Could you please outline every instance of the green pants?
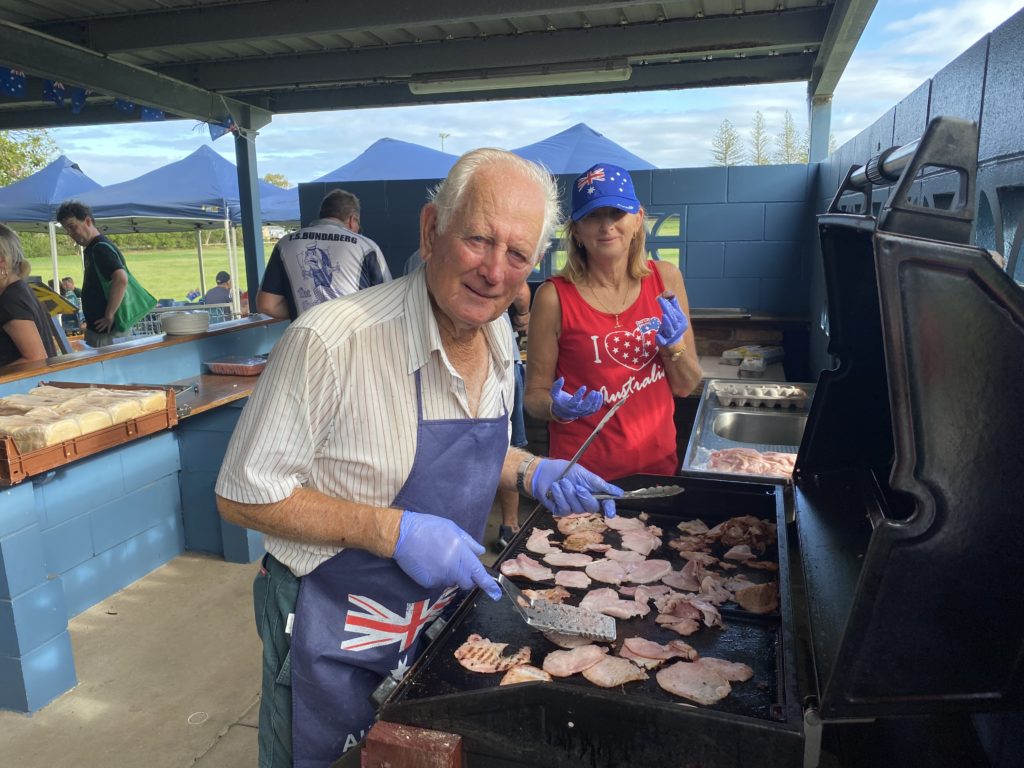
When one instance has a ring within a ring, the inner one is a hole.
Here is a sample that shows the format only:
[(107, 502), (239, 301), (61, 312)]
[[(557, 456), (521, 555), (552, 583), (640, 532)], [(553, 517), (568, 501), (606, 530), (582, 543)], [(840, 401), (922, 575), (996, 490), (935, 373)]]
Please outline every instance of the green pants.
[(263, 643), (262, 693), (259, 716), (259, 768), (292, 768), (292, 712), (290, 638), (285, 632), (288, 616), (294, 613), (300, 581), (286, 567), (267, 553), (253, 584), (254, 607), (257, 632)]

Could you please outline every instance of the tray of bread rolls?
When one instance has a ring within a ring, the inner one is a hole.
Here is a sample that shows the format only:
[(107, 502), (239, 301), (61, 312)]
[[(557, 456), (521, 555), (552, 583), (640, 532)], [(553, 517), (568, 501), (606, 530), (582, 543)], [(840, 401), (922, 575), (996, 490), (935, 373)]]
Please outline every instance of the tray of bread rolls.
[(43, 473), (68, 463), (176, 425), (178, 421), (174, 388), (126, 385), (101, 385), (65, 382), (43, 382), (27, 392), (0, 397), (0, 486), (14, 485), (29, 477)]

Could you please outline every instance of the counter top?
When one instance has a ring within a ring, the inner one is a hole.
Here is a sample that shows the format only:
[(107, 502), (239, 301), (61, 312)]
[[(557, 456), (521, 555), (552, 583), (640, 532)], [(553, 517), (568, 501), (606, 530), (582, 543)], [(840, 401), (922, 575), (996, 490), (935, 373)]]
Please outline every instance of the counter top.
[(202, 374), (172, 382), (173, 385), (195, 386), (197, 391), (193, 397), (182, 402), (181, 405), (187, 405), (190, 409), (188, 416), (194, 416), (217, 407), (248, 397), (254, 388), (260, 376), (244, 376), (209, 374)]
[[(739, 366), (722, 364), (718, 356), (700, 356), (699, 361), (704, 374), (704, 379), (718, 378), (735, 379), (740, 379)], [(764, 381), (786, 381), (784, 367), (780, 361), (766, 365), (765, 376), (743, 380), (753, 383)]]
[(238, 319), (216, 324), (204, 333), (187, 335), (173, 335), (161, 334), (143, 337), (111, 346), (85, 350), (55, 357), (42, 361), (37, 361), (14, 364), (0, 368), (0, 384), (95, 363), (101, 360), (136, 354), (152, 349), (168, 347), (206, 337), (210, 337), (245, 329), (285, 321), (258, 314)]

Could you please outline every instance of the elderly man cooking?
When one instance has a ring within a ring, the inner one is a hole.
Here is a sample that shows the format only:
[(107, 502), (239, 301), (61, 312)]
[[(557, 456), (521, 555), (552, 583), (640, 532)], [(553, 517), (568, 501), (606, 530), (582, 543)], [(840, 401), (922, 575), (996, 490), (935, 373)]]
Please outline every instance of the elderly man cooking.
[(554, 180), (539, 167), (505, 151), (481, 148), (462, 156), (420, 214), (420, 249), (426, 267), (407, 277), (317, 306), (299, 317), (280, 340), (235, 430), (216, 487), (219, 511), (226, 520), (266, 533), (267, 554), (254, 586), (258, 630), (264, 643), (263, 693), (260, 717), (260, 766), (326, 766), (360, 739), (375, 717), (368, 696), (388, 673), (404, 671), (417, 657), (423, 628), (452, 601), (458, 588), (479, 587), (496, 600), (500, 590), (478, 561), (485, 523), (496, 489), (514, 489), (542, 500), (554, 514), (587, 511), (614, 514), (614, 502), (594, 500), (593, 493), (622, 493), (588, 471), (563, 461), (539, 459), (509, 445), (509, 418), (514, 386), (510, 335), (501, 316), (543, 252), (559, 216)]

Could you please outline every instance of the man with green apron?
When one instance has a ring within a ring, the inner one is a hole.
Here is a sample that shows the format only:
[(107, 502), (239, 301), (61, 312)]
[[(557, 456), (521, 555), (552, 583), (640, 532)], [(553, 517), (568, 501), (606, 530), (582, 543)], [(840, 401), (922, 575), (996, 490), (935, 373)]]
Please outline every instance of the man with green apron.
[(423, 629), (452, 601), (458, 589), (478, 587), (496, 600), (500, 590), (478, 561), (485, 521), (497, 489), (516, 490), (541, 499), (554, 514), (588, 511), (614, 515), (614, 502), (594, 500), (592, 493), (622, 493), (578, 465), (560, 479), (567, 461), (539, 459), (509, 445), (509, 417), (514, 387), (511, 342), (502, 315), (536, 263), (558, 222), (557, 192), (550, 175), (532, 163), (500, 150), (477, 150), (462, 156), (420, 215), (420, 244), (425, 267), (406, 277), (313, 307), (294, 322), (279, 342), (235, 430), (217, 483), (218, 505), (225, 520), (265, 532), (267, 553), (254, 586), (257, 627), (265, 646), (260, 723), (260, 766), (326, 767), (361, 739), (375, 718), (368, 696), (386, 675), (407, 670), (421, 650)]

